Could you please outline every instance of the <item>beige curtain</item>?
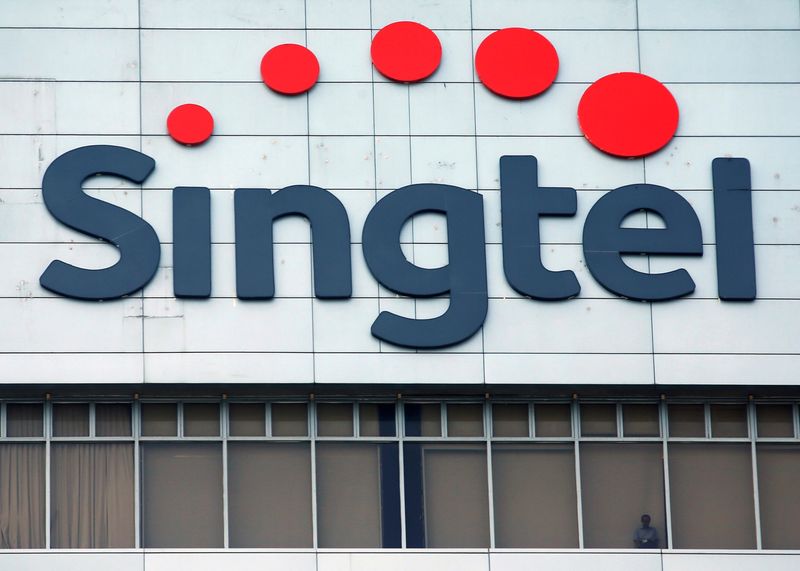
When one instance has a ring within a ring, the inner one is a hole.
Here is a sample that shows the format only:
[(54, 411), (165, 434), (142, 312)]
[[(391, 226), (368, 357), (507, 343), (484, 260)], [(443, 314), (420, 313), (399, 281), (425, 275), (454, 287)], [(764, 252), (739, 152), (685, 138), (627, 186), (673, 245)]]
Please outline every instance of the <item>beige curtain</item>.
[(133, 443), (52, 443), (51, 448), (52, 477), (51, 482), (51, 543), (53, 548), (125, 548), (134, 547), (134, 486)]
[(45, 548), (45, 445), (42, 443), (0, 444), (0, 549), (16, 549)]

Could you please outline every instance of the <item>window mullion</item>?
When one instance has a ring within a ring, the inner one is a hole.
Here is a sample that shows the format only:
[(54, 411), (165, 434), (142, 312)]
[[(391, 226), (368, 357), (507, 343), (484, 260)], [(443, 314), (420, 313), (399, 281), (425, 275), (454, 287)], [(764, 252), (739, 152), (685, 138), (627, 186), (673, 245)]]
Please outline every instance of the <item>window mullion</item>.
[(572, 434), (574, 445), (575, 469), (576, 498), (579, 548), (583, 550), (584, 546), (583, 518), (582, 509), (582, 497), (581, 482), (580, 459), (579, 434), (579, 405), (576, 399), (573, 399), (571, 406), (571, 412)]

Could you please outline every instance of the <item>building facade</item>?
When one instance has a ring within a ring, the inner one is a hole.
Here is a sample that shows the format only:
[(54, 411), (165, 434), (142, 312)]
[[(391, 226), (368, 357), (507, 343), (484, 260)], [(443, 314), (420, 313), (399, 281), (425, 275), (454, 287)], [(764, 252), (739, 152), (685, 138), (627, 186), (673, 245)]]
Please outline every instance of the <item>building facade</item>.
[(0, 570), (296, 569), (305, 571), (590, 569), (787, 571), (800, 565), (800, 317), (800, 4), (795, 0), (4, 0), (0, 5), (0, 408)]

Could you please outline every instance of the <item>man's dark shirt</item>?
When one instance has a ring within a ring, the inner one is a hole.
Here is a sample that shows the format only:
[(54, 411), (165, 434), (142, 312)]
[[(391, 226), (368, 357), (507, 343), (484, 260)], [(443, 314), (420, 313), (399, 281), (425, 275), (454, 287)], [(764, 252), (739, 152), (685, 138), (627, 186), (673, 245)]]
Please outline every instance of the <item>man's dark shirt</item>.
[(634, 538), (634, 543), (639, 548), (658, 548), (659, 544), (659, 540), (657, 530), (651, 526), (646, 527), (642, 526), (635, 531)]

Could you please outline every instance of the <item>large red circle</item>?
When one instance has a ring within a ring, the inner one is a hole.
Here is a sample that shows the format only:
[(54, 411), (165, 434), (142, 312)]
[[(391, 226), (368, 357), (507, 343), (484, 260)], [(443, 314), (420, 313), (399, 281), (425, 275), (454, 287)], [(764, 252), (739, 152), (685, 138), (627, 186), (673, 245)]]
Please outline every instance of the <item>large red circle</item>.
[(188, 145), (196, 145), (204, 142), (211, 136), (214, 126), (214, 121), (210, 112), (200, 105), (192, 104), (183, 104), (173, 109), (169, 114), (167, 120), (167, 130), (171, 137), (177, 142)]
[(371, 48), (371, 56), (373, 63), (380, 73), (390, 79), (401, 82), (415, 82), (426, 78), (433, 74), (440, 64), (442, 52), (441, 44), (435, 33), (424, 25), (414, 22), (403, 21), (390, 24), (378, 31), (372, 41)]
[(679, 118), (679, 108), (671, 92), (659, 81), (641, 73), (625, 72), (605, 76), (595, 82), (584, 92), (578, 107), (578, 118), (581, 130), (592, 145), (607, 153), (617, 156), (630, 158), (648, 155), (665, 146), (675, 134)]
[(475, 66), (479, 79), (488, 89), (497, 94), (508, 98), (521, 99), (532, 97), (546, 90), (554, 81), (558, 72), (559, 64), (558, 54), (550, 41), (540, 34), (532, 30), (523, 28), (505, 28), (492, 33), (481, 42), (475, 57)]
[(295, 95), (303, 93), (312, 88), (317, 81), (320, 68), (316, 56), (306, 47), (296, 44), (282, 44), (272, 48), (263, 56), (260, 67), (262, 79), (267, 86), (276, 92), (287, 95)]

